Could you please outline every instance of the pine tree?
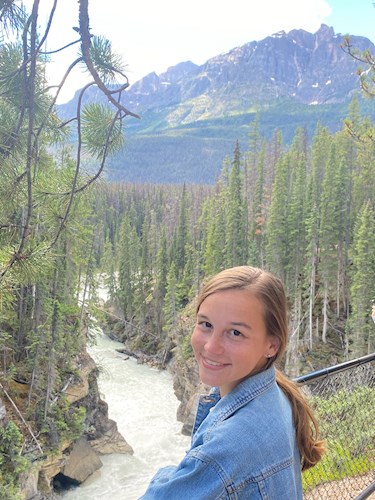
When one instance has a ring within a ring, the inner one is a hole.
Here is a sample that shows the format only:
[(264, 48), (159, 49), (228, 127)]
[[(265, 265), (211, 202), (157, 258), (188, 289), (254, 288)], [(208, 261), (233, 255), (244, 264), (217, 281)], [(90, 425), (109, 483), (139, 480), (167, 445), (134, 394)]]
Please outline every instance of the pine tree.
[(229, 181), (225, 199), (226, 219), (225, 248), (225, 262), (227, 267), (235, 266), (245, 263), (247, 258), (247, 251), (246, 244), (247, 238), (245, 232), (247, 214), (244, 200), (243, 189), (243, 184), (241, 168), (241, 157), (238, 141), (235, 147), (231, 170), (229, 176)]
[(164, 300), (167, 290), (168, 262), (167, 242), (165, 228), (163, 227), (160, 240), (160, 244), (156, 260), (156, 279), (154, 295), (155, 301), (154, 313), (156, 330), (159, 335), (161, 334), (164, 320), (163, 319), (163, 310)]
[(349, 322), (349, 350), (351, 358), (369, 354), (375, 350), (375, 339), (374, 326), (370, 317), (371, 305), (375, 301), (375, 212), (373, 203), (368, 202), (363, 205), (362, 211), (359, 214), (355, 229), (352, 253), (353, 257), (353, 269), (352, 274), (351, 297), (352, 310)]
[(264, 243), (264, 236), (266, 220), (265, 205), (265, 160), (266, 144), (264, 141), (260, 153), (256, 171), (256, 179), (253, 197), (253, 210), (252, 208), (253, 219), (250, 225), (251, 229), (251, 233), (249, 237), (249, 245), (250, 249), (249, 253), (250, 257), (250, 261), (252, 264), (262, 268), (265, 266)]
[(304, 265), (304, 256), (306, 245), (306, 239), (305, 228), (306, 192), (305, 187), (308, 176), (308, 161), (306, 149), (307, 138), (304, 129), (298, 129), (290, 149), (290, 186), (288, 204), (288, 212), (287, 216), (289, 257), (287, 267), (287, 280), (286, 284), (291, 295), (296, 297), (301, 295), (301, 286), (303, 281)]
[(122, 223), (121, 230), (119, 257), (119, 283), (118, 296), (120, 304), (125, 320), (132, 321), (135, 310), (134, 299), (139, 277), (138, 273), (139, 251), (139, 242), (135, 228), (132, 226), (129, 215), (125, 215)]
[(361, 141), (357, 143), (358, 153), (356, 167), (353, 171), (353, 215), (356, 216), (362, 210), (363, 204), (370, 200), (375, 201), (375, 142), (373, 138), (375, 131), (375, 127), (368, 126), (366, 129), (366, 133), (362, 136)]
[[(320, 273), (322, 280), (323, 302), (322, 306), (323, 318), (322, 339), (324, 343), (327, 342), (327, 336), (328, 324), (330, 317), (330, 313), (334, 312), (338, 317), (339, 309), (339, 296), (338, 292), (340, 285), (340, 270), (342, 254), (342, 241), (345, 236), (345, 221), (347, 197), (345, 196), (346, 192), (347, 177), (346, 172), (346, 165), (343, 159), (339, 157), (335, 145), (332, 144), (323, 184), (321, 208), (320, 247)], [(335, 303), (336, 306), (334, 311), (332, 311), (331, 302)]]
[(204, 225), (202, 230), (204, 239), (202, 243), (203, 261), (202, 267), (205, 275), (208, 276), (212, 275), (225, 267), (225, 257), (224, 252), (225, 248), (224, 244), (225, 240), (225, 217), (224, 202), (226, 190), (218, 189), (213, 197), (205, 201), (204, 208)]
[(226, 201), (228, 186), (228, 181), (230, 162), (225, 158), (222, 170), (211, 197), (207, 198), (203, 204), (201, 217), (199, 222), (201, 235), (202, 259), (202, 269), (205, 276), (210, 276), (216, 273), (225, 267), (226, 217)]
[(117, 290), (117, 284), (116, 273), (117, 267), (114, 250), (113, 243), (110, 241), (106, 241), (103, 248), (103, 253), (101, 257), (100, 263), (100, 267), (104, 275), (103, 282), (107, 290), (109, 300), (114, 301)]
[(151, 291), (152, 283), (152, 267), (149, 244), (149, 224), (146, 218), (143, 223), (139, 245), (140, 249), (139, 268), (137, 272), (137, 282), (138, 284), (135, 291), (134, 304), (137, 314), (138, 324), (143, 326), (148, 322), (149, 312), (149, 305), (152, 295)]
[(266, 230), (266, 236), (267, 240), (266, 247), (266, 257), (267, 267), (274, 273), (286, 282), (286, 267), (288, 260), (288, 228), (287, 224), (288, 220), (288, 204), (289, 182), (289, 155), (285, 154), (279, 160), (276, 166), (275, 180), (273, 185), (271, 202), (268, 222)]
[(308, 322), (306, 331), (305, 342), (311, 350), (313, 347), (313, 343), (318, 340), (318, 332), (315, 326), (314, 318), (319, 316), (316, 305), (316, 301), (318, 276), (318, 266), (320, 242), (321, 203), (322, 189), (324, 174), (329, 156), (330, 145), (332, 140), (327, 129), (322, 127), (318, 124), (312, 147), (312, 168), (307, 185), (306, 216), (305, 214), (306, 235), (307, 245), (305, 255), (306, 264), (305, 269), (306, 282), (305, 287), (308, 292)]
[(168, 271), (167, 278), (166, 293), (164, 302), (163, 313), (164, 321), (163, 332), (167, 334), (172, 331), (175, 327), (177, 323), (177, 315), (179, 307), (178, 287), (177, 282), (176, 264), (173, 261)]
[(255, 218), (255, 214), (252, 210), (256, 204), (254, 197), (257, 191), (254, 192), (254, 187), (255, 183), (258, 178), (258, 172), (260, 161), (260, 155), (264, 155), (264, 142), (261, 137), (259, 129), (260, 117), (258, 113), (257, 113), (254, 120), (250, 125), (249, 140), (249, 146), (248, 151), (244, 152), (243, 159), (244, 183), (244, 192), (245, 202), (248, 207), (246, 226), (246, 234), (250, 233), (252, 229), (252, 222)]
[(170, 261), (175, 263), (178, 276), (182, 275), (186, 259), (186, 248), (191, 240), (191, 236), (189, 226), (189, 221), (190, 217), (188, 203), (188, 198), (186, 186), (184, 183), (180, 201), (179, 199), (177, 205), (178, 221), (173, 228), (173, 236), (170, 251)]

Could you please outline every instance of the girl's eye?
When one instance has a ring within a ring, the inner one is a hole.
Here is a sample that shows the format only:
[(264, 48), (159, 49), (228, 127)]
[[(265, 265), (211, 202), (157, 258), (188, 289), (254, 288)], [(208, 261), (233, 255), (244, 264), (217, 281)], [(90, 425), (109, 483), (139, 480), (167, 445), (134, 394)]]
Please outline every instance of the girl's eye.
[(212, 324), (207, 321), (203, 321), (199, 323), (201, 327), (208, 329), (212, 327)]
[(236, 338), (244, 336), (243, 335), (240, 331), (233, 329), (235, 330), (230, 330), (230, 332), (229, 332), (231, 336)]

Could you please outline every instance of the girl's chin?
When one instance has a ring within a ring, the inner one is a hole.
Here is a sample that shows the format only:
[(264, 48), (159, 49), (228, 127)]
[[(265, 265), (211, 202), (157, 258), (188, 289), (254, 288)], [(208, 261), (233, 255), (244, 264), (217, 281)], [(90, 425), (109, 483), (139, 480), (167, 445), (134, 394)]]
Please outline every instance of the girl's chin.
[(212, 366), (202, 363), (201, 363), (199, 367), (199, 375), (202, 382), (207, 385), (214, 386), (220, 386), (225, 378), (225, 372), (229, 365)]

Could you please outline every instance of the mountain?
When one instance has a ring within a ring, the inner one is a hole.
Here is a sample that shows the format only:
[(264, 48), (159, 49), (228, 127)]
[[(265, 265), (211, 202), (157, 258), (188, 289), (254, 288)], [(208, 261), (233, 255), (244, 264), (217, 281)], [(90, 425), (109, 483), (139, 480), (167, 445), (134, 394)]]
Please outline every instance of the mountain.
[[(237, 138), (246, 149), (251, 124), (258, 112), (261, 131), (268, 139), (276, 128), (281, 129), (285, 143), (290, 141), (297, 127), (305, 126), (311, 137), (318, 121), (334, 132), (340, 129), (347, 112), (347, 107), (354, 95), (359, 94), (358, 63), (341, 48), (343, 36), (334, 33), (334, 29), (323, 24), (315, 34), (301, 30), (281, 31), (260, 41), (253, 41), (212, 58), (201, 66), (188, 62), (181, 62), (159, 75), (152, 73), (132, 85), (123, 97), (124, 106), (141, 115), (141, 120), (129, 119), (126, 123), (126, 148), (108, 162), (108, 179), (145, 182), (196, 182), (213, 183), (221, 168), (224, 158), (231, 155)], [(368, 49), (375, 54), (375, 48), (371, 41), (361, 36), (351, 36), (352, 45), (361, 51)], [(87, 93), (86, 102), (104, 99), (98, 90), (93, 88)], [(72, 112), (78, 93), (73, 101), (59, 108), (65, 116)], [(367, 115), (372, 110), (363, 102)]]

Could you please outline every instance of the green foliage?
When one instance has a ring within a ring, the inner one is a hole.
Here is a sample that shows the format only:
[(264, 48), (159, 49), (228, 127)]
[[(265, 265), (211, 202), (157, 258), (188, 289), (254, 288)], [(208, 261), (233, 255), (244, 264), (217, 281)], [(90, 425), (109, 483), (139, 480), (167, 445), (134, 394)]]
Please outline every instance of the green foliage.
[(6, 499), (14, 499), (19, 498), (18, 483), (19, 476), (22, 472), (26, 471), (30, 464), (21, 454), (21, 452), (23, 445), (23, 437), (17, 426), (13, 422), (9, 422), (4, 426), (0, 428), (0, 497)]
[(20, 32), (24, 26), (26, 19), (26, 14), (23, 5), (19, 6), (12, 0), (4, 0), (1, 2), (0, 11), (1, 26), (0, 31), (0, 41), (2, 42), (5, 37), (8, 37), (11, 32)]
[(238, 141), (234, 149), (233, 159), (229, 175), (228, 186), (225, 198), (225, 267), (231, 267), (246, 262), (247, 256), (247, 249), (246, 245), (247, 241), (245, 230), (246, 215), (247, 217), (243, 188), (243, 177), (241, 165), (241, 156)]
[(375, 389), (364, 386), (358, 386), (351, 390), (342, 389), (327, 397), (313, 397), (312, 402), (319, 422), (321, 434), (326, 441), (327, 451), (322, 460), (312, 469), (305, 472), (303, 476), (304, 488), (308, 490), (322, 483), (362, 474), (375, 468), (375, 461), (373, 455), (373, 447), (375, 440), (375, 429), (373, 425), (373, 410), (375, 403)]
[[(104, 169), (106, 156), (123, 145), (122, 122), (126, 112), (114, 111), (100, 105), (87, 107), (84, 113), (79, 105), (63, 124), (56, 114), (55, 102), (70, 72), (80, 60), (69, 62), (63, 80), (51, 87), (46, 80), (46, 60), (45, 47), (49, 45), (50, 31), (39, 33), (38, 2), (34, 2), (31, 14), (27, 14), (24, 6), (13, 0), (0, 1), (0, 309), (0, 351), (2, 380), (9, 383), (9, 393), (42, 441), (46, 438), (46, 446), (57, 447), (61, 440), (77, 439), (84, 431), (85, 409), (71, 406), (59, 396), (85, 344), (85, 304), (79, 304), (82, 283), (89, 284), (86, 300), (91, 300), (90, 293), (95, 287), (96, 264), (101, 242), (95, 238), (101, 227), (97, 224), (95, 200), (90, 194), (90, 187)], [(127, 78), (122, 72), (124, 67), (112, 50), (108, 40), (83, 35), (88, 29), (87, 2), (81, 2), (79, 15), (82, 55), (87, 68), (98, 84), (98, 75), (105, 80), (98, 88), (108, 96), (114, 96), (114, 89), (108, 90), (104, 84), (118, 76), (125, 82), (119, 92), (127, 86)], [(22, 435), (11, 423), (0, 429), (0, 495), (1, 499), (18, 498), (18, 477), (27, 465), (22, 455)], [(83, 152), (90, 154), (96, 170), (86, 171), (82, 168)], [(68, 123), (78, 143), (75, 148), (66, 143)], [(28, 391), (20, 394), (10, 377), (24, 381)], [(72, 40), (65, 41), (68, 48), (76, 42), (76, 34), (72, 31)], [(94, 71), (88, 54), (90, 45)], [(51, 17), (55, 13), (51, 4)]]
[(345, 478), (360, 475), (373, 470), (375, 466), (375, 461), (368, 455), (353, 457), (346, 449), (341, 446), (336, 446), (332, 443), (329, 454), (323, 457), (321, 461), (314, 467), (303, 474), (303, 490), (308, 491), (321, 484), (337, 481)]
[(115, 83), (118, 78), (118, 76), (124, 72), (126, 68), (121, 57), (113, 52), (111, 42), (106, 38), (99, 36), (93, 36), (91, 42), (90, 53), (95, 67), (104, 82), (108, 84), (111, 83)]
[(0, 498), (3, 500), (23, 500), (24, 496), (21, 492), (19, 486), (11, 484), (4, 484), (0, 478)]
[(178, 317), (179, 305), (179, 301), (177, 285), (176, 266), (173, 261), (171, 265), (167, 275), (166, 292), (164, 303), (163, 311), (164, 323), (164, 331), (167, 333), (173, 330), (176, 326)]
[(285, 155), (278, 159), (275, 169), (275, 178), (273, 186), (273, 194), (270, 206), (269, 221), (266, 230), (267, 245), (266, 249), (268, 265), (276, 274), (284, 279), (286, 278), (286, 269), (288, 262), (289, 255), (288, 240), (288, 204), (289, 182), (290, 159), (289, 155)]
[[(347, 326), (352, 350), (354, 354), (358, 354), (367, 348), (369, 352), (375, 349), (375, 335), (373, 331), (373, 325), (368, 313), (366, 314), (370, 304), (374, 301), (375, 293), (375, 256), (373, 250), (375, 247), (375, 212), (372, 204), (368, 201), (362, 208), (358, 215), (354, 230), (355, 232), (355, 243), (352, 250), (352, 256), (353, 260), (351, 292), (352, 298), (352, 314)], [(360, 336), (358, 332), (362, 333)]]
[(366, 448), (365, 443), (369, 444), (374, 443), (375, 437), (375, 429), (371, 424), (372, 411), (375, 405), (375, 390), (371, 388), (363, 386), (358, 386), (351, 391), (345, 390), (340, 390), (331, 396), (324, 399), (314, 400), (314, 404), (321, 426), (323, 435), (327, 435), (330, 439), (334, 438), (335, 441), (343, 443), (353, 455), (359, 454), (362, 450)]
[(226, 191), (224, 186), (220, 184), (218, 191), (215, 197), (210, 197), (206, 199), (203, 205), (201, 218), (200, 222), (201, 226), (201, 244), (203, 256), (202, 261), (202, 267), (204, 274), (208, 276), (213, 274), (222, 268), (224, 260), (225, 244), (224, 246), (225, 224), (225, 205)]
[(116, 120), (116, 116), (109, 107), (98, 103), (94, 103), (86, 106), (83, 111), (82, 116), (82, 137), (83, 143), (90, 154), (99, 159), (121, 148), (123, 143), (123, 137), (121, 124)]
[(57, 445), (65, 441), (73, 441), (79, 438), (82, 434), (84, 430), (84, 424), (86, 416), (86, 411), (85, 407), (81, 406), (76, 407), (69, 404), (62, 396), (50, 409), (48, 418), (45, 424), (43, 431), (48, 434), (47, 444), (51, 444), (54, 449)]
[(122, 221), (120, 232), (120, 243), (121, 251), (119, 254), (119, 285), (118, 296), (121, 308), (123, 312), (125, 319), (131, 319), (134, 311), (135, 291), (138, 284), (139, 249), (140, 241), (136, 229), (132, 223), (131, 218), (126, 214)]
[(188, 360), (192, 358), (193, 356), (193, 350), (192, 348), (190, 339), (191, 335), (189, 334), (184, 336), (183, 336), (181, 340), (180, 341), (180, 351), (183, 358), (183, 359)]
[[(42, 278), (41, 273), (45, 273), (47, 274), (54, 259), (54, 258), (48, 250), (48, 247), (44, 242), (37, 245), (30, 245), (21, 258), (17, 260), (12, 270), (12, 277), (18, 284), (26, 284), (37, 281)], [(0, 250), (0, 267), (5, 266), (13, 254), (15, 248), (3, 246)]]
[[(1, 80), (0, 87), (2, 91), (1, 108), (2, 119), (9, 119), (8, 124), (16, 122), (16, 112), (14, 108), (21, 97), (23, 88), (21, 77), (15, 70), (17, 69), (22, 59), (22, 46), (18, 43), (10, 43), (0, 46), (0, 75), (13, 70), (12, 78)], [(1, 127), (2, 144), (7, 142), (10, 140), (8, 127)]]
[[(140, 121), (131, 121), (127, 130), (127, 140), (126, 149), (115, 155), (108, 161), (110, 181), (156, 183), (205, 183), (214, 184), (220, 172), (220, 168), (225, 158), (232, 155), (235, 142), (239, 140), (241, 151), (246, 152), (252, 125), (258, 116), (259, 134), (269, 142), (276, 130), (281, 132), (285, 144), (291, 144), (299, 127), (304, 127), (309, 138), (313, 137), (318, 123), (327, 128), (332, 136), (339, 131), (348, 111), (348, 104), (309, 106), (290, 101), (279, 101), (275, 103), (267, 103), (267, 107), (258, 113), (245, 110), (240, 114), (208, 119), (201, 119), (188, 124), (169, 125), (167, 121), (168, 107), (147, 112)], [(371, 103), (360, 101), (360, 108), (363, 115), (375, 118), (374, 108)], [(154, 168), (155, 164), (161, 168)], [(223, 101), (222, 108), (226, 107)]]

